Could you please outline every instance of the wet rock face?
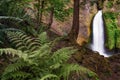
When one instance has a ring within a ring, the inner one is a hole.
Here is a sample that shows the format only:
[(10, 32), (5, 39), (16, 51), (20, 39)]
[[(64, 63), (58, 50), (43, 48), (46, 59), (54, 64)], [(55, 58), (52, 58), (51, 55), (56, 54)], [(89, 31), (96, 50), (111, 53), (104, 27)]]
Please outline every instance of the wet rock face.
[(97, 7), (95, 2), (90, 2), (92, 1), (88, 0), (86, 2), (81, 0), (80, 3), (80, 16), (79, 14), (80, 18), (80, 20), (79, 24), (80, 22), (79, 33), (77, 41), (81, 46), (83, 43), (88, 41), (90, 34), (90, 24), (91, 26), (93, 16), (95, 15), (97, 11)]

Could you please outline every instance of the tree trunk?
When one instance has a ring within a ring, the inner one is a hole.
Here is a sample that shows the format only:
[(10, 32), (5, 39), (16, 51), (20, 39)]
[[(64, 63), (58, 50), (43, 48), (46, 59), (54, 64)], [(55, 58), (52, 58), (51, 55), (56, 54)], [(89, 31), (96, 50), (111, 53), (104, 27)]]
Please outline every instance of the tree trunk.
[(38, 0), (37, 3), (38, 1), (37, 12), (37, 28), (41, 25), (42, 21), (42, 18), (44, 6), (44, 0)]
[(49, 22), (48, 24), (48, 28), (50, 28), (53, 22), (54, 11), (54, 7), (51, 8), (51, 9)]
[(79, 4), (80, 0), (74, 0), (74, 8), (73, 17), (73, 21), (72, 28), (69, 34), (68, 35), (70, 39), (71, 40), (73, 41), (71, 42), (75, 42), (75, 44), (78, 36), (79, 30)]
[(41, 3), (41, 7), (40, 18), (40, 25), (42, 22), (42, 18), (44, 6), (44, 0), (42, 0)]
[(38, 4), (37, 9), (37, 27), (36, 27), (37, 29), (40, 23), (40, 2), (42, 1), (38, 0), (37, 0)]

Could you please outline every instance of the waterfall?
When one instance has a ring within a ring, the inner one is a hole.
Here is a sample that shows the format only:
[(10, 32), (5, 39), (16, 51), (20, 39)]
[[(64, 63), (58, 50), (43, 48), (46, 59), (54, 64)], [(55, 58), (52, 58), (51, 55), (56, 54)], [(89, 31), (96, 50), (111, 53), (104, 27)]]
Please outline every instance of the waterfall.
[(93, 41), (91, 46), (93, 51), (96, 51), (100, 53), (100, 55), (105, 55), (103, 56), (107, 57), (109, 56), (105, 53), (104, 44), (105, 39), (104, 38), (104, 27), (102, 15), (102, 10), (99, 10), (97, 14), (95, 16), (93, 20)]

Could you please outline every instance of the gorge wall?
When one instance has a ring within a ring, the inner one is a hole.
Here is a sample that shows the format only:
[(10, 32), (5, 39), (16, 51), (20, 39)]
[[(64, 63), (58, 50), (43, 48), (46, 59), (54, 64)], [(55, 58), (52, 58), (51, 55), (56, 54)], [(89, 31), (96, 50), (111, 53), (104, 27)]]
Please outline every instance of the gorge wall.
[(80, 22), (79, 33), (77, 41), (80, 45), (85, 44), (83, 43), (88, 42), (90, 36), (91, 30), (90, 31), (91, 27), (92, 20), (94, 16), (97, 12), (97, 6), (95, 2), (89, 0), (83, 1), (85, 0), (81, 0), (80, 3), (80, 20), (79, 24)]

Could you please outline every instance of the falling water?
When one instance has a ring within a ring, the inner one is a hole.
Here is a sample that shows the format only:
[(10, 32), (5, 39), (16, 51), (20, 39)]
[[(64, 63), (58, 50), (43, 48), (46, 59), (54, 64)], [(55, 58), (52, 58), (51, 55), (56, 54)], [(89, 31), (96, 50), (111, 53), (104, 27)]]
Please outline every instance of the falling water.
[(100, 55), (105, 55), (103, 56), (107, 57), (109, 56), (105, 53), (104, 44), (104, 40), (105, 42), (104, 37), (104, 28), (102, 14), (102, 10), (99, 10), (97, 14), (95, 16), (93, 22), (93, 42), (91, 46), (93, 51), (96, 51), (100, 53)]

